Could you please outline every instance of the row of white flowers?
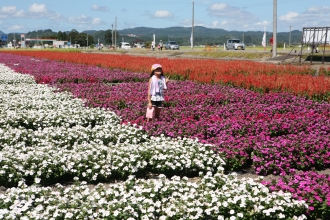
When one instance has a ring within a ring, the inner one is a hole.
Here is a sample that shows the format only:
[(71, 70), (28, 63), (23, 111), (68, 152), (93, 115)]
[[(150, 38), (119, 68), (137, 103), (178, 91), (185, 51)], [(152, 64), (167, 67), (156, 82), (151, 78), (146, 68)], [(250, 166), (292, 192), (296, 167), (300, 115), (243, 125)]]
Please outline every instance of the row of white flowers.
[(231, 219), (307, 219), (302, 213), (308, 208), (304, 201), (296, 201), (291, 198), (291, 194), (282, 192), (270, 193), (266, 187), (250, 179), (243, 179), (239, 180), (235, 174), (227, 176), (219, 173), (213, 175), (209, 172), (197, 182), (189, 182), (189, 178), (172, 177), (171, 181), (161, 174), (158, 179), (143, 180), (130, 176), (125, 182), (108, 185), (100, 184), (91, 189), (85, 182), (79, 182), (76, 177), (77, 184), (65, 187), (59, 184), (54, 187), (26, 186), (24, 182), (20, 182), (18, 188), (8, 189), (5, 195), (0, 195), (0, 219), (127, 219)]
[[(57, 92), (52, 88), (36, 84), (32, 77), (16, 73), (0, 64), (0, 185), (11, 186), (4, 194), (0, 194), (0, 219), (282, 219), (305, 219), (304, 213), (307, 206), (303, 201), (292, 200), (291, 194), (277, 193), (270, 193), (266, 187), (251, 179), (237, 179), (236, 175), (222, 175), (224, 161), (212, 151), (210, 145), (204, 145), (190, 139), (173, 139), (162, 137), (149, 137), (139, 128), (129, 125), (121, 125), (118, 117), (110, 111), (102, 109), (86, 108), (82, 100), (74, 99), (70, 94)], [(161, 173), (168, 175), (197, 174), (206, 175), (197, 182), (191, 182), (186, 178), (174, 177), (170, 180), (161, 174), (155, 179), (143, 180), (130, 175), (143, 176), (148, 172)], [(99, 182), (118, 178), (128, 179), (121, 183), (107, 185), (99, 184), (94, 188), (88, 187), (87, 182)], [(64, 186), (58, 184), (54, 187), (43, 187), (42, 185), (75, 180), (75, 184)]]

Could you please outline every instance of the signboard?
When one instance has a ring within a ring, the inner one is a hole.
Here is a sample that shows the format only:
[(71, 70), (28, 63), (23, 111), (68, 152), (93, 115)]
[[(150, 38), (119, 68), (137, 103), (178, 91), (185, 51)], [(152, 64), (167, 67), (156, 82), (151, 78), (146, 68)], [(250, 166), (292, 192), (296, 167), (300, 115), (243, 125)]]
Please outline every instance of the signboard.
[(6, 35), (2, 35), (1, 38), (2, 41), (8, 41), (8, 36)]
[(306, 44), (311, 45), (329, 44), (330, 40), (330, 28), (328, 27), (322, 27), (318, 28), (303, 28), (303, 32), (302, 43)]
[(25, 34), (21, 34), (21, 42), (19, 43), (23, 49), (24, 48), (26, 47), (25, 40)]

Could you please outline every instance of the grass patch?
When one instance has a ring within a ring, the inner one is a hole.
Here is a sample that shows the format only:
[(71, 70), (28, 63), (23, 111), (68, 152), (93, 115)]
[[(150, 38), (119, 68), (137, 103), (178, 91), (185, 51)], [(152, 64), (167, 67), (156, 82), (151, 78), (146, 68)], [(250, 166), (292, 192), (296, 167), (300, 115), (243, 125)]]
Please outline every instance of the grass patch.
[(271, 58), (272, 54), (267, 52), (253, 52), (241, 51), (243, 52), (237, 51), (190, 51), (192, 52), (187, 52), (184, 54), (188, 55), (205, 57), (212, 58), (235, 58), (250, 59), (254, 59)]

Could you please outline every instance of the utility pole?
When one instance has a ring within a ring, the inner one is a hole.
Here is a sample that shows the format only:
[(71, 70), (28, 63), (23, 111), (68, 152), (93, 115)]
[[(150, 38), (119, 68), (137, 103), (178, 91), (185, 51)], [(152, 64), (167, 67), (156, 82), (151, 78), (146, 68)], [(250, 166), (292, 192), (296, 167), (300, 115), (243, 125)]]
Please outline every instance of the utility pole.
[(243, 37), (242, 41), (244, 44), (244, 34), (243, 32)]
[(112, 42), (111, 40), (112, 47), (114, 43), (113, 42), (113, 23), (112, 25)]
[(290, 24), (290, 28), (289, 41), (289, 49), (291, 46), (291, 26)]
[(14, 44), (14, 48), (15, 48), (16, 40), (16, 34), (14, 32), (14, 41), (13, 39)]
[(277, 53), (277, 0), (273, 0), (273, 54), (272, 56), (273, 58), (276, 57)]
[(87, 50), (88, 48), (88, 34), (86, 32), (87, 38)]
[(193, 50), (194, 41), (193, 43), (194, 35), (194, 0), (192, 3), (192, 26), (191, 41), (191, 47)]
[(115, 42), (115, 50), (117, 48), (116, 45), (116, 40), (117, 26), (117, 17), (115, 17), (115, 40), (114, 38)]

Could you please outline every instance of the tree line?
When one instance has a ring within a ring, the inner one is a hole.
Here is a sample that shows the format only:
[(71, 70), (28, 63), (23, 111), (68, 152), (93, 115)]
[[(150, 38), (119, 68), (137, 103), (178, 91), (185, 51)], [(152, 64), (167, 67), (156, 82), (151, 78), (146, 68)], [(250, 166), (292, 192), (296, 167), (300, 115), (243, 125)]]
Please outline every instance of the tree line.
[[(54, 39), (71, 42), (71, 44), (78, 44), (83, 47), (90, 45), (96, 44), (99, 42), (105, 45), (113, 45), (115, 40), (112, 35), (112, 34), (116, 36), (116, 42), (118, 46), (122, 40), (123, 41), (133, 44), (142, 41), (149, 45), (153, 39), (153, 32), (156, 36), (156, 44), (158, 44), (161, 39), (164, 43), (168, 40), (175, 41), (180, 45), (190, 45), (190, 29), (182, 27), (162, 28), (157, 29), (145, 27), (141, 28), (126, 29), (116, 32), (109, 29), (96, 31), (94, 30), (79, 32), (75, 29), (68, 31), (61, 31), (55, 32), (50, 29), (34, 31), (29, 32), (25, 34), (26, 38)], [(248, 46), (257, 45), (261, 45), (263, 35), (263, 31), (251, 32), (227, 31), (220, 29), (215, 29), (200, 27), (196, 27), (194, 35), (194, 45), (223, 45), (229, 39), (234, 38), (239, 39), (244, 42)], [(289, 44), (289, 32), (277, 33), (277, 43), (281, 47), (284, 43)], [(291, 45), (300, 44), (302, 32), (300, 31), (292, 31), (291, 36)], [(11, 42), (14, 38), (14, 34), (9, 34), (7, 39)], [(267, 35), (267, 43), (272, 35), (272, 34), (268, 32)], [(16, 34), (17, 43), (21, 34)], [(30, 42), (30, 44), (39, 44), (42, 42)]]

